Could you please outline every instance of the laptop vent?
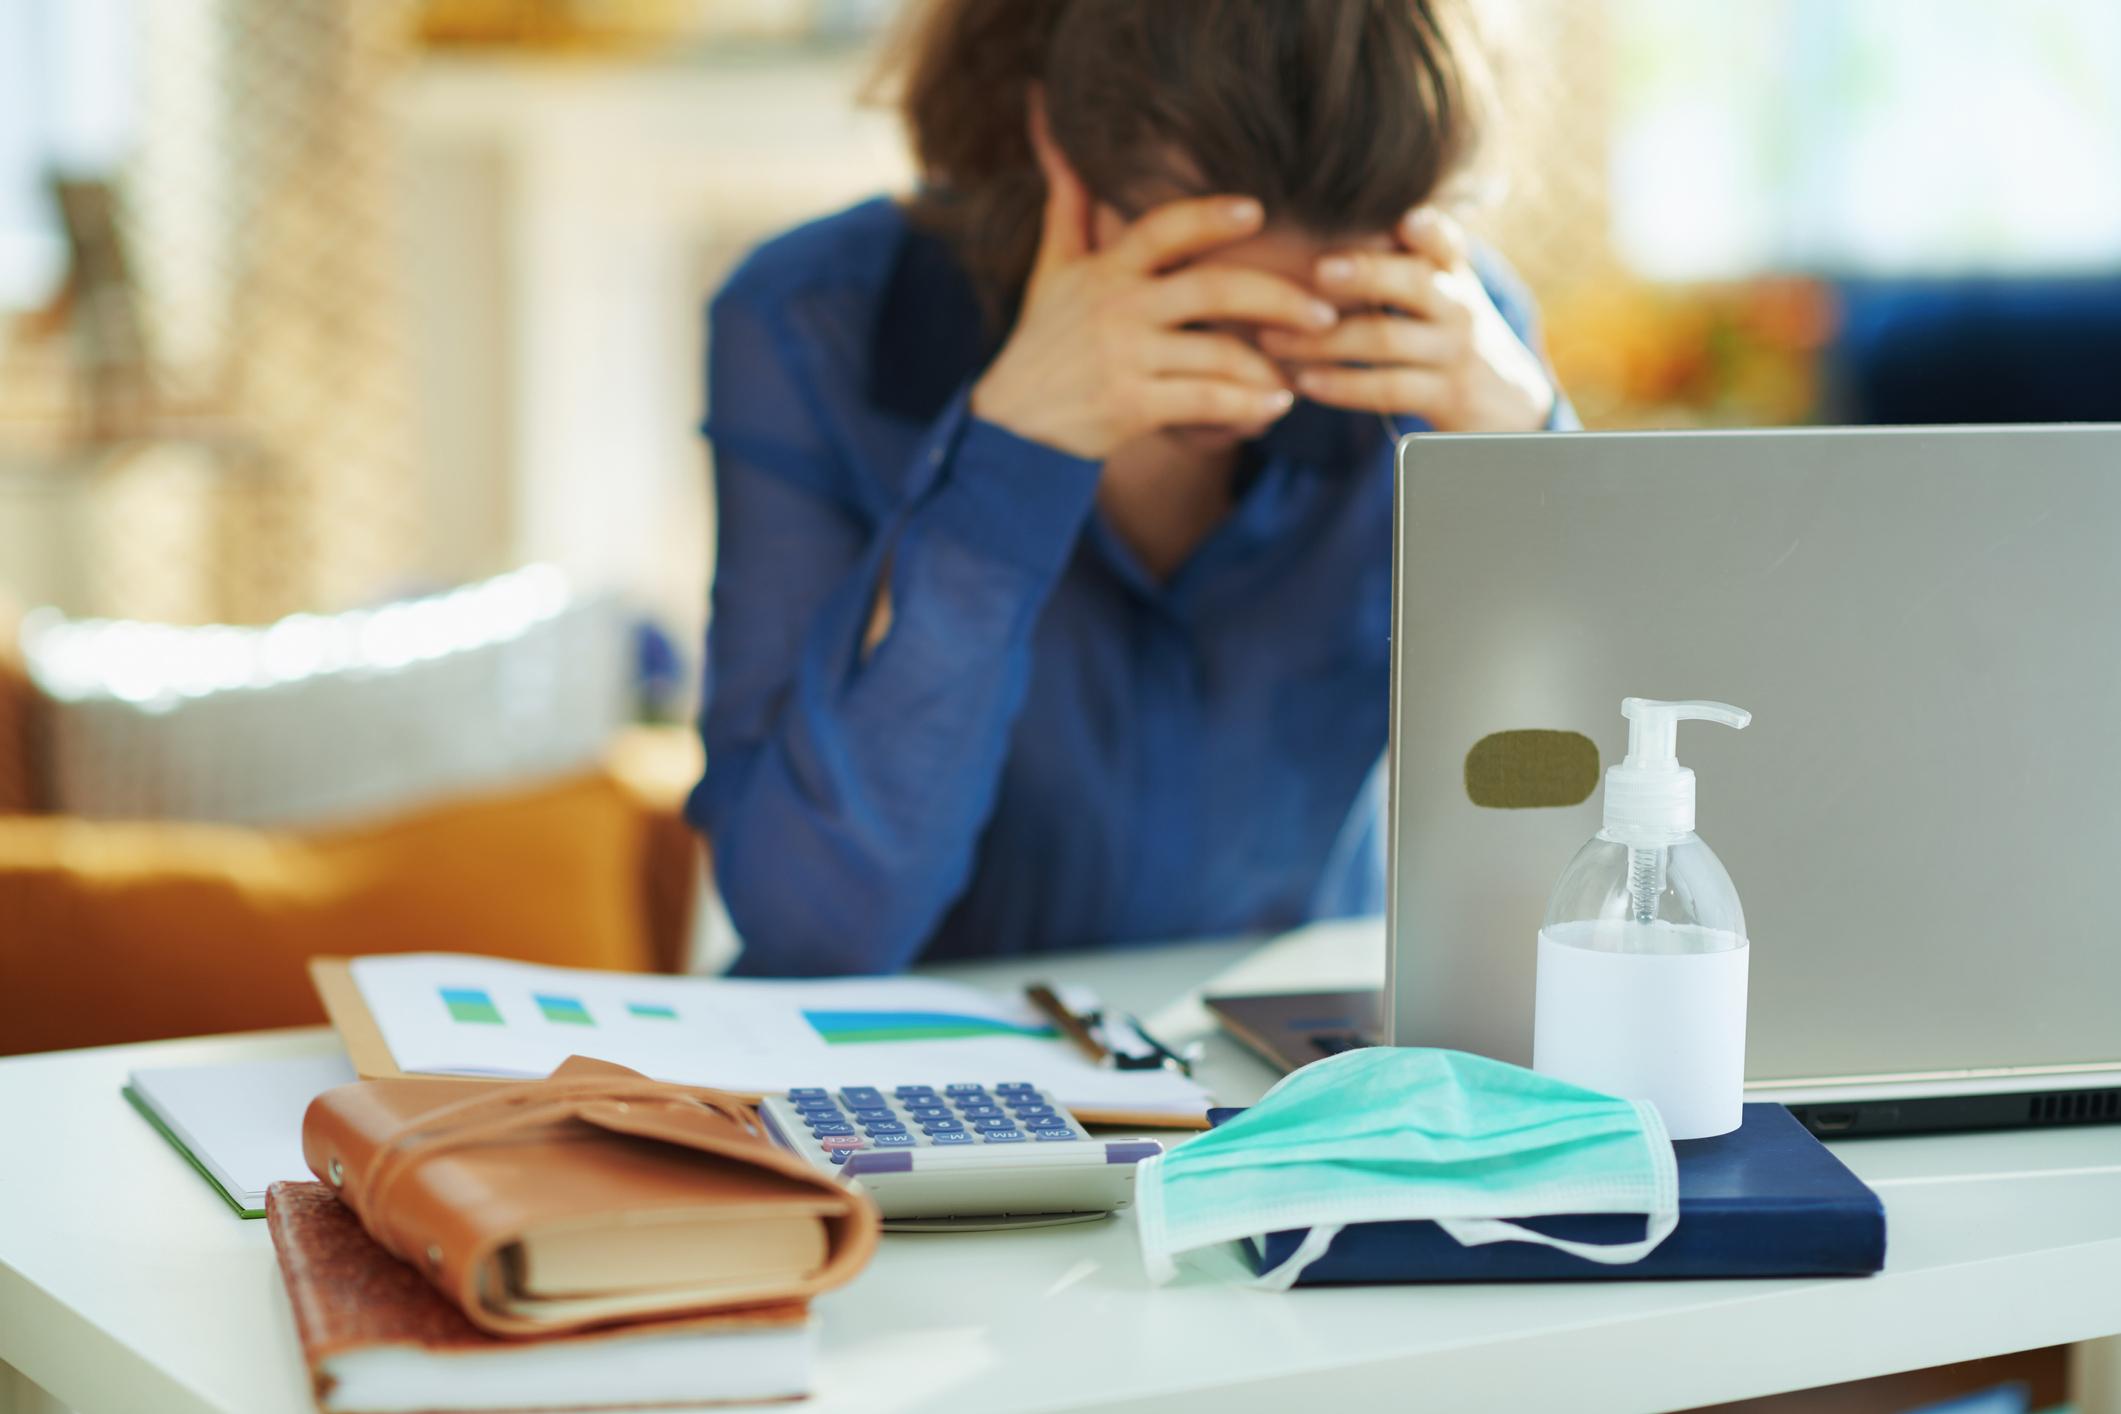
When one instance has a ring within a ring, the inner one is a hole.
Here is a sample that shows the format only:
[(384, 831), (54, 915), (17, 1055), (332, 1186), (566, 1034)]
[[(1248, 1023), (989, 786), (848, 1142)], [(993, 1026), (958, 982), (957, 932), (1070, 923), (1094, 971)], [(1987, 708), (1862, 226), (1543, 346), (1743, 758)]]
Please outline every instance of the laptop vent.
[(2035, 1124), (2059, 1124), (2121, 1120), (2121, 1090), (2107, 1089), (2052, 1092), (2030, 1096), (2029, 1121)]

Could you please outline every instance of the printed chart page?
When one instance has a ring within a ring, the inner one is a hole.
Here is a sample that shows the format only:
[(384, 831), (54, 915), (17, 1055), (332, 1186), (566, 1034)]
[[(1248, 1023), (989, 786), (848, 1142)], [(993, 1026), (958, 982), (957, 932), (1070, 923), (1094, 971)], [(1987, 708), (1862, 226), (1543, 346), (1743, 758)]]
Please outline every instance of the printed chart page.
[(1090, 1063), (1028, 1003), (953, 983), (911, 978), (775, 981), (642, 975), (549, 967), (450, 953), (355, 958), (351, 976), (401, 1071), (520, 1077), (543, 1077), (573, 1054), (620, 1063), (658, 1079), (761, 1095), (791, 1088), (1020, 1081), (1038, 1085), (1070, 1107), (1197, 1115), (1211, 1100), (1195, 1082), (1170, 1070), (1119, 1072)]

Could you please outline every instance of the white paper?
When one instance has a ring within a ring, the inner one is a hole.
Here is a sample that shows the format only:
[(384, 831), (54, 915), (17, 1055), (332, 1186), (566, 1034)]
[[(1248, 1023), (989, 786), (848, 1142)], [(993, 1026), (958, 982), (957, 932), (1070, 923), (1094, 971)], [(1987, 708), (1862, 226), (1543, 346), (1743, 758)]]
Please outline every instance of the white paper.
[(1096, 1066), (1056, 1034), (1029, 1003), (953, 983), (914, 978), (772, 981), (632, 974), (549, 967), (465, 955), (409, 954), (358, 958), (351, 965), (353, 978), (400, 1070), (422, 1073), (544, 1076), (573, 1054), (613, 1061), (658, 1079), (749, 1093), (771, 1093), (792, 1088), (1021, 1081), (1037, 1085), (1069, 1107), (1196, 1115), (1211, 1101), (1199, 1085), (1172, 1071), (1123, 1072)]
[(323, 1055), (219, 1065), (141, 1069), (130, 1076), (129, 1085), (224, 1188), (247, 1209), (262, 1207), (265, 1190), (274, 1181), (313, 1179), (301, 1150), (301, 1120), (311, 1100), (324, 1091), (357, 1078), (345, 1056), (336, 1051)]

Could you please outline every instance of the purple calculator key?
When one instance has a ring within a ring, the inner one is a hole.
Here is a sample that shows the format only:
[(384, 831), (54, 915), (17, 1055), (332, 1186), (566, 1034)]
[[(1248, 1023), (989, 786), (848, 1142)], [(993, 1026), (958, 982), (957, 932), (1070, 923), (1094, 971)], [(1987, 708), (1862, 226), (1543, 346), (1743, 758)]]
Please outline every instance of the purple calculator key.
[(1033, 1131), (1033, 1137), (1040, 1141), (1066, 1141), (1076, 1139), (1076, 1135), (1071, 1129), (1038, 1129)]
[(930, 1130), (930, 1143), (937, 1146), (970, 1144), (974, 1142), (972, 1133), (959, 1129), (938, 1132)]
[(789, 1090), (786, 1094), (791, 1101), (826, 1098), (828, 1094), (826, 1090), (816, 1087), (803, 1087)]
[(966, 1119), (975, 1120), (1002, 1117), (1004, 1112), (1000, 1107), (988, 1104), (964, 1104), (959, 1107), (959, 1114)]
[(922, 1126), (924, 1133), (931, 1136), (941, 1133), (962, 1132), (965, 1127), (961, 1121), (945, 1118), (938, 1118), (925, 1121)]
[(1014, 1130), (1016, 1126), (1012, 1120), (996, 1117), (973, 1120), (973, 1128), (982, 1133), (994, 1133)]
[(852, 1151), (848, 1150), (832, 1150), (829, 1155), (831, 1162), (837, 1165), (844, 1164)]
[(1025, 1137), (1023, 1131), (1013, 1128), (1006, 1130), (984, 1132), (979, 1136), (985, 1143), (1006, 1143), (1023, 1142)]
[(851, 1108), (870, 1108), (886, 1106), (886, 1102), (880, 1090), (873, 1087), (844, 1087), (840, 1093), (841, 1099)]
[(1040, 1103), (1023, 1103), (1010, 1106), (1019, 1118), (1052, 1116), (1056, 1113), (1053, 1107)]
[(864, 1131), (871, 1136), (877, 1136), (887, 1134), (908, 1134), (907, 1126), (895, 1120), (874, 1122), (864, 1125)]
[(946, 1094), (953, 1096), (985, 1095), (986, 1087), (980, 1084), (966, 1083), (947, 1084), (944, 1088)]
[(870, 1142), (877, 1148), (912, 1147), (917, 1143), (914, 1137), (902, 1129), (895, 1133), (890, 1132), (874, 1133)]
[(1056, 1115), (1051, 1116), (1032, 1117), (1021, 1120), (1025, 1127), (1035, 1130), (1064, 1129), (1070, 1128), (1069, 1122)]
[(814, 1121), (809, 1125), (814, 1135), (821, 1137), (852, 1135), (855, 1131), (851, 1124), (838, 1121)]
[(1002, 1082), (993, 1088), (999, 1093), (1016, 1093), (1027, 1092), (1036, 1093), (1037, 1087), (1027, 1082)]
[(946, 1106), (907, 1105), (906, 1110), (907, 1116), (914, 1121), (923, 1122), (953, 1118), (952, 1113)]

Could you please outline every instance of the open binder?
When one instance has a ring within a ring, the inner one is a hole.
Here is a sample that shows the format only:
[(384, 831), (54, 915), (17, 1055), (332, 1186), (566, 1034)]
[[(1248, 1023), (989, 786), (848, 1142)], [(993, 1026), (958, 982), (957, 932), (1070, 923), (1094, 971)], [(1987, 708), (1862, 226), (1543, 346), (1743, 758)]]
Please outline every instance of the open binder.
[[(1120, 1071), (1092, 1064), (1064, 1041), (1010, 1020), (1016, 1009), (970, 988), (906, 978), (765, 982), (593, 972), (442, 953), (310, 960), (310, 975), (357, 1074), (366, 1079), (438, 1074), (501, 1081), (546, 1074), (552, 1065), (518, 1039), (526, 1033), (544, 1037), (555, 1055), (590, 1054), (680, 1083), (712, 1086), (754, 1100), (795, 1087), (1026, 1080), (1051, 1093), (1087, 1124), (1145, 1128), (1205, 1128), (1209, 1097), (1195, 1082), (1169, 1071)], [(932, 1008), (937, 997), (964, 1003), (971, 1016), (947, 1015)], [(759, 1023), (738, 1037), (728, 1018), (755, 1016)], [(711, 1007), (722, 1024), (687, 1019)], [(441, 978), (461, 979), (461, 986), (436, 987)], [(683, 1039), (657, 1050), (661, 1035)]]

